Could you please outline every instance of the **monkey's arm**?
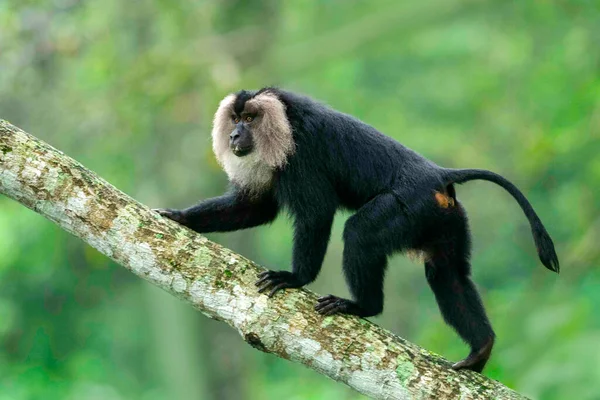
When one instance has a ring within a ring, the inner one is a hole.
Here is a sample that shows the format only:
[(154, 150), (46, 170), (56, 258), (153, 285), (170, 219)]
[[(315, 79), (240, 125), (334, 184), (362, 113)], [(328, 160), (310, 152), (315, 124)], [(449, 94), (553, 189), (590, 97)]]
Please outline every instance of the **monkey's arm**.
[(196, 205), (183, 210), (163, 209), (155, 210), (162, 215), (182, 224), (199, 233), (233, 231), (253, 227), (271, 222), (277, 216), (279, 207), (271, 195), (264, 195), (259, 198), (250, 197), (245, 193), (238, 191), (233, 191), (224, 195), (206, 200)]
[(292, 268), (292, 272), (284, 271), (267, 271), (259, 274), (259, 279), (256, 283), (261, 293), (270, 289), (268, 296), (271, 297), (279, 290), (286, 288), (296, 288), (301, 287), (315, 280), (321, 268), (329, 240), (334, 212), (321, 212), (301, 218), (296, 218), (294, 237)]

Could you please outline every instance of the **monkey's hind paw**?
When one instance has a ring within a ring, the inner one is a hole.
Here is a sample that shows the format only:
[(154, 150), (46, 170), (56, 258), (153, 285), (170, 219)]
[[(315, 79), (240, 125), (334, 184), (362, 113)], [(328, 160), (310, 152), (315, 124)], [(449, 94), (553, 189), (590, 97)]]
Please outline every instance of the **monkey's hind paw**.
[(346, 314), (353, 314), (352, 310), (356, 308), (355, 303), (349, 300), (345, 299), (332, 295), (328, 295), (322, 297), (318, 299), (318, 303), (315, 307), (315, 310), (319, 313), (325, 316), (333, 315), (337, 313)]
[(489, 360), (494, 343), (494, 338), (492, 337), (481, 349), (477, 351), (471, 352), (468, 357), (452, 365), (452, 369), (456, 370), (465, 369), (473, 370), (473, 371), (481, 373), (487, 362)]
[(265, 271), (257, 275), (259, 279), (255, 284), (259, 288), (258, 292), (262, 293), (270, 289), (267, 297), (273, 297), (274, 294), (280, 290), (288, 288), (298, 288), (304, 285), (296, 278), (296, 277), (293, 273), (286, 271)]
[(181, 224), (185, 225), (186, 221), (185, 215), (182, 211), (173, 209), (169, 209), (157, 208), (159, 209), (154, 209), (152, 210), (156, 212), (162, 216), (170, 219)]

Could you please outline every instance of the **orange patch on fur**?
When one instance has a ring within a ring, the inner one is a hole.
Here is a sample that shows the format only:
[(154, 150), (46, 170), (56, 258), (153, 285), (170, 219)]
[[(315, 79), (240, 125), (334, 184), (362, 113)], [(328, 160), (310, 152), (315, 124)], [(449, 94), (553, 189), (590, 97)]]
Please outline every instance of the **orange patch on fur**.
[(440, 207), (445, 208), (454, 207), (455, 203), (453, 198), (445, 194), (439, 192), (435, 192), (435, 198)]

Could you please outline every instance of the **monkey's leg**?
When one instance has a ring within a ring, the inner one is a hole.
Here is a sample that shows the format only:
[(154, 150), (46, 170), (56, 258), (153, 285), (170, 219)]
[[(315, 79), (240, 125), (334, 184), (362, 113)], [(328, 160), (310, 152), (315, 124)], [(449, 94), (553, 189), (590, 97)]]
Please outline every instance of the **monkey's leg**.
[(349, 285), (354, 300), (344, 299), (333, 295), (329, 295), (319, 298), (315, 310), (323, 315), (332, 315), (338, 313), (355, 315), (363, 317), (373, 316), (379, 314), (383, 309), (383, 284), (384, 274), (387, 263), (387, 258), (385, 254), (379, 254), (376, 252), (366, 251), (362, 251), (351, 248), (346, 244), (344, 251), (344, 269), (347, 282)]
[(321, 268), (326, 251), (330, 236), (331, 227), (335, 210), (328, 211), (323, 209), (297, 219), (295, 223), (292, 265), (292, 272), (284, 271), (266, 271), (258, 275), (259, 279), (256, 283), (260, 293), (269, 291), (268, 296), (272, 297), (277, 291), (287, 288), (299, 288), (315, 280)]
[(183, 210), (165, 209), (155, 209), (159, 214), (182, 224), (199, 233), (232, 231), (256, 226), (270, 222), (277, 216), (278, 206), (274, 199), (266, 195), (261, 198), (251, 198), (242, 193), (233, 192), (224, 195), (203, 201), (199, 204)]
[(469, 276), (469, 267), (467, 258), (458, 259), (452, 255), (453, 249), (448, 249), (446, 253), (438, 253), (425, 263), (425, 268), (427, 280), (434, 293), (441, 312), (445, 321), (456, 330), (463, 340), (470, 345), (471, 351), (467, 358), (453, 365), (453, 369), (470, 369), (478, 372), (482, 371), (490, 356), (494, 342), (495, 336), (479, 295)]
[(403, 214), (394, 195), (384, 194), (373, 199), (365, 205), (354, 215), (348, 219), (344, 229), (343, 271), (354, 300), (345, 299), (330, 295), (319, 298), (315, 310), (324, 315), (331, 315), (337, 313), (351, 314), (366, 317), (379, 314), (383, 309), (383, 287), (384, 275), (387, 264), (387, 255), (394, 251), (409, 247), (411, 235), (410, 224)]

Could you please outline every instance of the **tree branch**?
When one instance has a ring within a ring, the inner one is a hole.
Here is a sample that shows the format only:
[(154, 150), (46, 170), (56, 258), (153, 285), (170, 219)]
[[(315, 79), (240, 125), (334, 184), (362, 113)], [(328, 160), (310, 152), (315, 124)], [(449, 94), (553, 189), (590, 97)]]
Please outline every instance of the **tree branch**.
[(257, 275), (262, 269), (251, 261), (155, 213), (118, 190), (72, 159), (43, 142), (0, 119), (0, 192), (34, 210), (80, 238), (130, 271), (189, 303), (209, 317), (223, 321), (235, 328), (250, 345), (260, 350), (302, 364), (375, 399), (521, 399), (525, 398), (497, 382), (470, 371), (453, 372), (448, 361), (398, 337), (366, 320), (347, 316), (322, 317), (315, 312), (316, 296), (308, 290), (289, 290), (270, 299), (258, 293), (254, 284)]

